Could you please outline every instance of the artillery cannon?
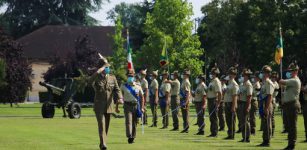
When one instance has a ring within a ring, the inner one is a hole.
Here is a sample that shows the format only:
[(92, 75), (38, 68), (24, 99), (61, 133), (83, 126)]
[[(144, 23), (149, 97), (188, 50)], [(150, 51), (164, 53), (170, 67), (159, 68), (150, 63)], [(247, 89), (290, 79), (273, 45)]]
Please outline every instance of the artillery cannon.
[(71, 78), (58, 78), (60, 79), (55, 79), (53, 80), (49, 83), (43, 82), (39, 82), (40, 85), (46, 87), (48, 91), (48, 95), (47, 99), (43, 104), (41, 109), (42, 117), (45, 118), (53, 118), (55, 111), (55, 107), (60, 108), (62, 108), (64, 114), (63, 117), (66, 117), (66, 111), (70, 119), (77, 119), (81, 117), (81, 104), (75, 101), (74, 100), (74, 96), (75, 97), (77, 93), (77, 89), (75, 85), (76, 84), (75, 79)]

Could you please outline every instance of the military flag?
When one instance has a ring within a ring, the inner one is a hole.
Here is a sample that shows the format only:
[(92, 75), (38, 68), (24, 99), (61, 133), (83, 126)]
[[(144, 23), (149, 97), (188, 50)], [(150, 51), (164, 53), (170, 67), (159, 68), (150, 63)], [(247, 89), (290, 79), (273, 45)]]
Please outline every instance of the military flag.
[(277, 45), (275, 53), (275, 62), (279, 65), (280, 65), (283, 57), (283, 41), (281, 27), (279, 29), (279, 36)]
[(169, 61), (168, 63), (168, 55), (167, 57), (168, 53), (167, 55), (166, 40), (163, 46), (162, 53), (160, 59), (160, 66), (163, 67), (167, 65), (168, 65)]
[(127, 29), (127, 62), (128, 64), (127, 69), (134, 69), (132, 59), (132, 50), (130, 46), (129, 37), (129, 32)]

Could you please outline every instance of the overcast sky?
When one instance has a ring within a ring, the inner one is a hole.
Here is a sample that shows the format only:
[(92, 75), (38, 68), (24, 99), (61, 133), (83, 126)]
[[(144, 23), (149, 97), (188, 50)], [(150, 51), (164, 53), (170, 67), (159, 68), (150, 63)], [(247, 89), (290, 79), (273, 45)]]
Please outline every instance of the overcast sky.
[[(113, 25), (110, 21), (106, 19), (107, 15), (107, 12), (113, 8), (118, 4), (122, 2), (131, 3), (135, 3), (142, 2), (145, 0), (110, 0), (110, 3), (107, 3), (103, 4), (102, 8), (100, 11), (93, 13), (90, 14), (91, 16), (100, 21), (100, 25)], [(201, 10), (200, 10), (202, 6), (206, 4), (212, 0), (187, 0), (192, 3), (193, 7), (194, 16), (191, 18), (201, 17), (202, 15)], [(1, 7), (3, 8), (0, 8), (0, 13), (5, 11), (5, 7)]]

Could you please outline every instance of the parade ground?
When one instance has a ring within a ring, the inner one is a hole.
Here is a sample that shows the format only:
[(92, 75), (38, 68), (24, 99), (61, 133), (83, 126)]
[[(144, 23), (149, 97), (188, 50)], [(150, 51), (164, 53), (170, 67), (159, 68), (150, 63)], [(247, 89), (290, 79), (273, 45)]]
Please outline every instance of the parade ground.
[[(54, 119), (43, 119), (41, 116), (41, 104), (20, 104), (19, 107), (10, 108), (10, 106), (1, 104), (0, 107), (0, 150), (95, 150), (99, 149), (98, 144), (99, 144), (96, 119), (91, 108), (82, 108), (82, 115), (80, 119), (70, 119), (62, 117), (62, 111), (56, 108), (56, 113)], [(124, 118), (116, 118), (112, 117), (110, 127), (108, 138), (108, 148), (112, 150), (177, 150), (224, 149), (245, 149), (281, 149), (287, 146), (287, 134), (282, 134), (281, 114), (277, 110), (276, 115), (276, 129), (275, 134), (271, 142), (271, 147), (265, 148), (255, 146), (262, 142), (262, 132), (258, 131), (259, 127), (260, 119), (257, 119), (257, 131), (255, 136), (251, 136), (251, 143), (242, 143), (238, 142), (242, 139), (241, 133), (235, 135), (235, 140), (223, 140), (226, 136), (226, 131), (219, 132), (218, 138), (209, 138), (209, 119), (206, 118), (205, 136), (194, 135), (197, 131), (197, 126), (192, 126), (189, 133), (179, 133), (179, 131), (168, 131), (173, 127), (171, 126), (167, 129), (158, 129), (162, 127), (160, 117), (158, 124), (158, 128), (151, 128), (147, 126), (144, 127), (144, 134), (142, 134), (142, 129), (140, 124), (137, 129), (137, 136), (134, 144), (128, 144), (125, 134)], [(298, 137), (296, 149), (301, 150), (306, 149), (307, 143), (303, 143), (304, 135), (303, 118), (299, 114), (298, 125)], [(192, 125), (196, 122), (194, 109), (192, 106), (190, 122)], [(122, 109), (120, 115), (124, 115)], [(148, 119), (150, 124), (151, 118)], [(205, 115), (208, 116), (208, 111)], [(170, 124), (172, 124), (171, 117)]]

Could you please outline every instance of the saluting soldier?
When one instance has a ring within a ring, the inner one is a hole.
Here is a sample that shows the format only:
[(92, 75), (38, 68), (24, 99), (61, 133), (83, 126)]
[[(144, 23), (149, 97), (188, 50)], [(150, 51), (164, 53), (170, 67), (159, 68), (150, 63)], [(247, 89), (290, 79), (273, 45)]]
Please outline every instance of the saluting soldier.
[(226, 76), (224, 75), (222, 75), (220, 79), (221, 79), (222, 93), (222, 97), (218, 110), (218, 117), (219, 127), (219, 131), (224, 131), (225, 129), (225, 116), (224, 112), (225, 110), (224, 95), (226, 91), (227, 87), (227, 81), (225, 79)]
[(171, 108), (172, 112), (173, 128), (171, 131), (178, 131), (179, 129), (179, 117), (178, 115), (179, 111), (180, 95), (179, 97), (180, 91), (180, 81), (178, 80), (179, 76), (179, 72), (178, 71), (174, 71), (171, 75), (171, 82), (170, 80), (171, 86)]
[(158, 74), (158, 70), (154, 71), (153, 71), (150, 77), (151, 83), (149, 87), (150, 106), (153, 118), (152, 121), (152, 125), (149, 127), (157, 127), (158, 116), (157, 115), (157, 107), (159, 99), (159, 93), (158, 95), (159, 91), (158, 93), (159, 88), (159, 84), (157, 80)]
[(279, 77), (277, 72), (275, 71), (273, 71), (271, 77), (271, 81), (273, 82), (274, 88), (273, 99), (272, 97), (273, 101), (273, 105), (272, 118), (272, 137), (274, 136), (275, 126), (275, 115), (274, 111), (275, 113), (276, 103), (276, 97), (278, 96), (279, 90), (279, 83), (277, 82)]
[(196, 112), (198, 112), (197, 117), (197, 122), (199, 129), (198, 128), (198, 133), (195, 134), (197, 135), (203, 135), (205, 134), (204, 129), (205, 124), (204, 123), (204, 116), (206, 107), (207, 99), (206, 93), (207, 87), (205, 83), (205, 79), (206, 79), (205, 75), (200, 75), (196, 78), (195, 82), (197, 86), (196, 90), (195, 91), (195, 95), (194, 100), (195, 104)]
[(253, 88), (252, 84), (249, 79), (252, 74), (253, 73), (249, 70), (251, 69), (243, 69), (242, 74), (242, 75), (239, 80), (243, 83), (240, 90), (240, 99), (241, 103), (240, 107), (242, 107), (238, 110), (240, 110), (241, 118), (241, 123), (242, 127), (241, 128), (242, 133), (242, 137), (243, 139), (239, 142), (250, 142), (250, 135), (251, 133), (250, 128), (249, 117), (250, 117), (249, 113), (251, 108), (251, 101), (253, 92)]
[(299, 67), (295, 64), (291, 63), (288, 68), (286, 75), (287, 79), (285, 80), (281, 79), (279, 82), (281, 86), (285, 86), (285, 91), (283, 101), (284, 105), (284, 109), (286, 112), (286, 118), (289, 125), (288, 132), (288, 146), (284, 149), (288, 150), (292, 150), (295, 148), (295, 144), (297, 139), (297, 120), (298, 114), (300, 111), (301, 106), (299, 101), (299, 97), (301, 89), (301, 82), (298, 76)]
[(305, 83), (305, 85), (302, 89), (304, 96), (304, 100), (302, 104), (303, 112), (304, 123), (305, 131), (305, 138), (306, 138), (304, 142), (307, 142), (307, 83)]
[(259, 97), (261, 87), (259, 75), (260, 73), (261, 72), (257, 71), (253, 74), (255, 75), (252, 77), (253, 88), (253, 92), (251, 104), (250, 117), (251, 134), (255, 135), (256, 131), (256, 112), (258, 109), (258, 100), (259, 102), (258, 95)]
[(222, 94), (222, 88), (220, 80), (218, 78), (218, 74), (219, 76), (220, 72), (218, 68), (215, 67), (211, 69), (210, 77), (211, 80), (208, 87), (207, 99), (208, 101), (208, 107), (210, 122), (210, 130), (211, 134), (207, 137), (217, 137), (218, 131), (218, 123), (217, 110), (221, 102)]
[(95, 92), (94, 105), (93, 109), (95, 113), (98, 125), (98, 130), (100, 141), (100, 146), (99, 146), (101, 150), (106, 150), (107, 148), (107, 137), (109, 128), (110, 120), (110, 116), (113, 112), (114, 108), (114, 102), (113, 97), (115, 97), (116, 108), (116, 112), (119, 113), (118, 104), (123, 101), (122, 100), (122, 95), (115, 76), (111, 75), (110, 72), (110, 65), (105, 58), (104, 63), (105, 63), (103, 67), (102, 67), (95, 73), (90, 77), (89, 82), (93, 87)]
[(163, 71), (162, 74), (162, 82), (159, 91), (159, 101), (161, 112), (163, 117), (162, 119), (163, 127), (160, 129), (164, 129), (168, 128), (169, 120), (169, 116), (168, 111), (169, 113), (170, 98), (171, 86), (169, 82), (168, 81), (168, 73), (167, 71)]
[(191, 85), (189, 80), (190, 72), (189, 70), (185, 69), (182, 75), (182, 81), (180, 89), (180, 96), (181, 98), (180, 102), (182, 114), (183, 122), (183, 131), (182, 129), (181, 133), (188, 133), (189, 129), (189, 107), (191, 92)]
[(263, 125), (263, 142), (259, 145), (257, 146), (268, 147), (270, 146), (271, 135), (272, 133), (272, 111), (273, 109), (272, 102), (274, 91), (274, 85), (270, 78), (272, 70), (270, 66), (266, 65), (262, 68), (262, 71), (259, 76), (260, 79), (262, 79), (262, 85), (260, 93), (260, 97), (259, 112), (262, 117)]
[(141, 122), (145, 125), (147, 125), (147, 112), (146, 107), (147, 102), (149, 99), (148, 81), (146, 80), (147, 70), (146, 68), (145, 70), (141, 70), (140, 73), (140, 81), (141, 87), (143, 91), (144, 95), (143, 94), (144, 100), (144, 106), (143, 110), (144, 108), (143, 119), (142, 117), (143, 122)]
[(235, 134), (235, 130), (236, 120), (235, 121), (236, 116), (237, 102), (239, 91), (239, 86), (235, 80), (237, 74), (237, 70), (235, 67), (231, 67), (228, 71), (228, 77), (229, 79), (226, 93), (225, 94), (225, 100), (224, 98), (225, 104), (225, 108), (226, 122), (228, 129), (228, 136), (224, 139), (228, 139), (230, 140), (234, 139)]
[(127, 79), (127, 83), (123, 84), (121, 87), (124, 99), (124, 109), (125, 119), (126, 131), (126, 135), (128, 139), (128, 143), (130, 144), (134, 143), (134, 139), (136, 138), (136, 132), (137, 118), (141, 118), (143, 110), (140, 108), (144, 108), (144, 103), (143, 91), (141, 87), (135, 83), (135, 74), (134, 70), (130, 69), (129, 69), (127, 74), (128, 78)]

